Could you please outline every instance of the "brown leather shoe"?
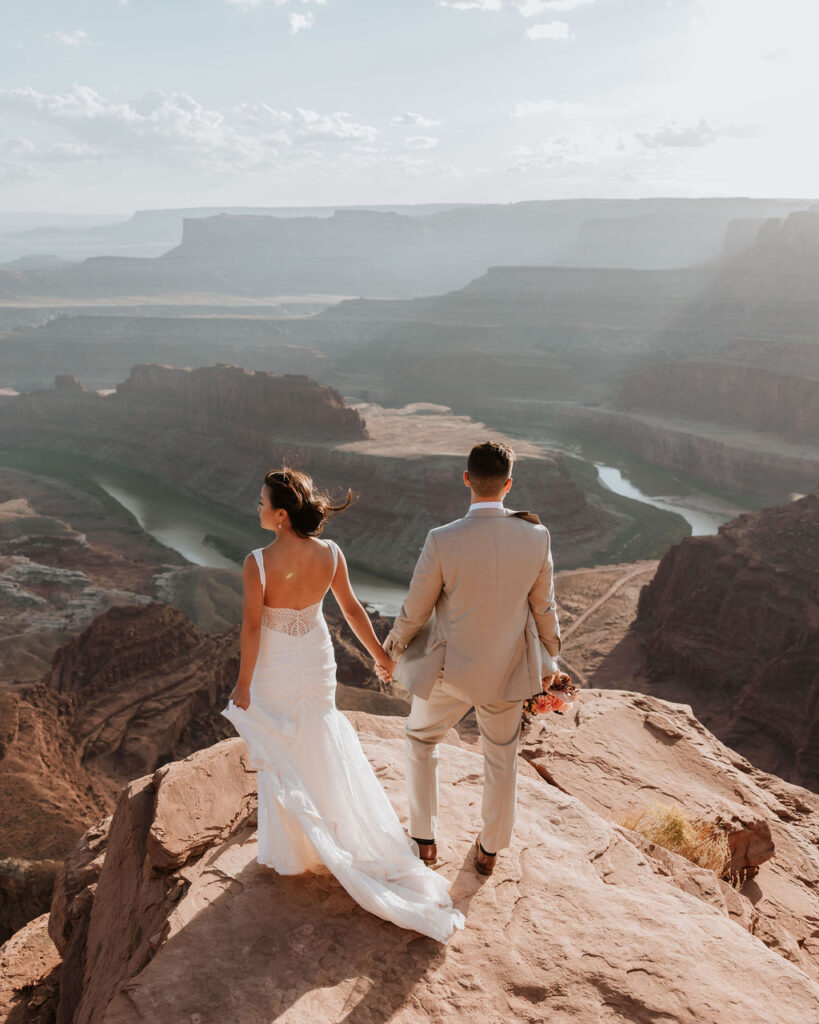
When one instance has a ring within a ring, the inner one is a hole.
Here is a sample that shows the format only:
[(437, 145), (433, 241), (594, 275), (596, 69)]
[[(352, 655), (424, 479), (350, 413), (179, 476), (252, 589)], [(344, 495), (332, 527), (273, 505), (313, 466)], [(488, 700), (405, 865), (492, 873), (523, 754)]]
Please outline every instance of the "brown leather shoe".
[(497, 853), (491, 854), (487, 854), (482, 848), (480, 844), (480, 837), (476, 837), (475, 869), (482, 875), (487, 876), (491, 875), (494, 869), (497, 857)]
[(437, 843), (432, 843), (430, 844), (417, 844), (420, 858), (426, 866), (433, 867), (437, 862)]

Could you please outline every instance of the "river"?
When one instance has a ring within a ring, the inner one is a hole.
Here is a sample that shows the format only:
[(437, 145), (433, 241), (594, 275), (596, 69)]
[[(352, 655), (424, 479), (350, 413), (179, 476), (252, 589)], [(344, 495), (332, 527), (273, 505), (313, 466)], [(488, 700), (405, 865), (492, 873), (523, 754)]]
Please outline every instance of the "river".
[[(243, 528), (234, 517), (170, 487), (158, 480), (113, 469), (97, 467), (89, 470), (89, 477), (109, 495), (134, 516), (141, 527), (165, 545), (177, 551), (192, 563), (213, 568), (239, 569), (239, 562), (228, 557), (210, 543), (206, 538), (216, 536), (243, 553), (271, 542), (273, 534), (251, 526)], [(350, 566), (350, 578), (357, 596), (382, 614), (392, 616), (398, 614), (406, 592), (405, 587)]]
[[(271, 534), (249, 525), (244, 525), (233, 516), (152, 478), (98, 465), (88, 469), (88, 474), (101, 488), (132, 514), (141, 526), (163, 544), (176, 550), (192, 563), (206, 567), (236, 569), (239, 563), (213, 545), (207, 538), (217, 537), (230, 549), (243, 552), (270, 542)], [(586, 446), (551, 437), (535, 443), (580, 457), (596, 466), (601, 484), (614, 492), (681, 515), (688, 521), (695, 535), (714, 534), (719, 526), (740, 511), (722, 500), (693, 490), (671, 474), (618, 458), (618, 466), (594, 460), (595, 453)], [(407, 591), (405, 587), (350, 566), (351, 581), (358, 596), (384, 615), (395, 616)]]
[(714, 535), (721, 525), (747, 510), (748, 506), (741, 507), (729, 497), (707, 492), (671, 471), (652, 466), (622, 450), (613, 451), (593, 441), (573, 439), (550, 432), (547, 437), (527, 438), (545, 450), (560, 451), (591, 464), (596, 468), (600, 484), (615, 493), (682, 516), (689, 523), (693, 536)]

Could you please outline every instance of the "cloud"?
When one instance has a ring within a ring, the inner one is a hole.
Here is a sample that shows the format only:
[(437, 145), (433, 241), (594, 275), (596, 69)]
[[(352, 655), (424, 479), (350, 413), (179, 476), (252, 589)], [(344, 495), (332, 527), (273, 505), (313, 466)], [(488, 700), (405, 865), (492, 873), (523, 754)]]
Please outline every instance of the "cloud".
[(0, 184), (15, 184), (43, 177), (41, 168), (47, 165), (63, 165), (67, 163), (75, 163), (79, 160), (93, 159), (97, 155), (95, 148), (81, 143), (60, 142), (48, 145), (37, 145), (32, 139), (16, 137), (0, 139)]
[(669, 122), (650, 132), (622, 131), (610, 125), (584, 126), (572, 132), (551, 136), (533, 146), (521, 145), (513, 148), (514, 161), (508, 169), (526, 173), (571, 166), (589, 166), (624, 163), (640, 166), (656, 166), (665, 154), (675, 150), (704, 147), (726, 137), (749, 137), (756, 133), (752, 127), (719, 126), (703, 119), (688, 128)]
[[(231, 6), (237, 7), (242, 10), (251, 10), (256, 9), (262, 6), (265, 0), (225, 0), (225, 3)], [(281, 6), (288, 2), (286, 0), (273, 0), (276, 6)]]
[(420, 155), (410, 154), (402, 154), (389, 158), (387, 163), (390, 168), (397, 168), (400, 173), (408, 177), (417, 178), (431, 177), (437, 180), (450, 178), (457, 179), (463, 178), (463, 174), (458, 168), (451, 164), (439, 162)]
[(296, 34), (313, 26), (315, 21), (315, 16), (311, 11), (305, 14), (290, 13), (289, 18), (290, 30), (291, 34)]
[(646, 153), (645, 149), (632, 134), (622, 132), (610, 126), (588, 126), (571, 133), (551, 136), (534, 146), (518, 146), (513, 149), (515, 161), (508, 169), (521, 172), (530, 172), (571, 165), (594, 165), (613, 160), (632, 159)]
[[(237, 7), (243, 10), (252, 10), (257, 9), (267, 4), (279, 7), (288, 5), (292, 0), (223, 0), (227, 5)], [(303, 4), (314, 4), (320, 6), (324, 6), (328, 0), (299, 0)]]
[(0, 156), (4, 156), (17, 157), (27, 155), (34, 151), (36, 148), (35, 144), (29, 139), (16, 137), (14, 138), (0, 139)]
[(404, 144), (408, 148), (419, 150), (431, 149), (436, 147), (440, 141), (437, 137), (425, 136), (414, 136), (406, 139)]
[(323, 114), (312, 110), (298, 107), (291, 111), (280, 110), (263, 103), (250, 105), (242, 104), (234, 108), (233, 112), (243, 126), (247, 126), (256, 131), (276, 131), (288, 142), (352, 141), (359, 142), (373, 142), (379, 133), (375, 127), (354, 120), (348, 112), (340, 111)]
[(462, 11), (473, 10), (495, 12), (503, 10), (516, 10), (524, 17), (530, 17), (549, 12), (566, 12), (595, 3), (595, 0), (438, 0), (439, 6)]
[(440, 125), (442, 121), (428, 118), (416, 112), (407, 111), (399, 115), (394, 116), (391, 120), (391, 125), (421, 127), (431, 127)]
[(593, 0), (523, 0), (515, 5), (524, 17), (530, 17), (549, 12), (568, 12), (583, 6), (588, 6), (596, 2)]
[(564, 41), (572, 38), (572, 34), (567, 23), (563, 21), (554, 20), (549, 22), (536, 24), (526, 29), (526, 36), (532, 40), (539, 40), (546, 39), (556, 41)]
[[(189, 94), (155, 91), (135, 100), (113, 99), (85, 85), (64, 92), (46, 93), (27, 87), (0, 90), (0, 123), (4, 115), (19, 117), (47, 130), (49, 143), (21, 139), (0, 141), (0, 183), (18, 185), (33, 182), (50, 182), (52, 187), (70, 180), (115, 180), (126, 175), (132, 180), (185, 181), (194, 189), (239, 182), (249, 189), (268, 187), (271, 181), (301, 185), (308, 180), (334, 194), (342, 187), (358, 188), (364, 181), (380, 186), (386, 181), (426, 179), (432, 182), (463, 178), (461, 170), (437, 157), (439, 139), (426, 133), (384, 132), (347, 111), (319, 111), (302, 107), (280, 108), (268, 103), (244, 103), (216, 109), (202, 104)], [(89, 162), (95, 165), (92, 174), (83, 169)]]
[(609, 113), (611, 109), (568, 101), (550, 99), (535, 101), (521, 101), (516, 104), (510, 116), (518, 118), (546, 114), (552, 114), (569, 117), (578, 117), (599, 116), (605, 113)]
[(495, 11), (501, 10), (504, 6), (503, 0), (439, 0), (439, 5), (445, 7), (457, 10), (472, 10)]
[(4, 158), (0, 151), (0, 184), (7, 185), (12, 185), (19, 184), (36, 179), (37, 173), (34, 167), (29, 163), (13, 159), (9, 160)]
[(345, 111), (319, 111), (303, 107), (281, 108), (268, 103), (245, 103), (214, 109), (183, 93), (153, 91), (135, 100), (113, 99), (85, 85), (64, 92), (46, 93), (27, 87), (0, 90), (0, 115), (15, 115), (48, 129), (49, 145), (25, 139), (0, 141), (0, 182), (17, 185), (30, 181), (65, 181), (70, 170), (94, 162), (94, 179), (126, 173), (147, 178), (153, 167), (164, 181), (174, 172), (190, 182), (245, 180), (250, 188), (255, 180), (326, 182), (327, 187), (405, 179), (449, 180), (463, 177), (460, 170), (436, 157), (439, 138), (425, 133), (387, 132), (383, 137), (376, 127)]
[(47, 151), (37, 150), (26, 154), (29, 163), (93, 160), (134, 164), (134, 160), (192, 171), (237, 173), (328, 162), (327, 147), (333, 147), (332, 161), (347, 159), (354, 145), (373, 143), (379, 131), (342, 111), (322, 112), (306, 109), (278, 110), (266, 104), (240, 105), (229, 110), (209, 109), (187, 94), (154, 92), (132, 102), (115, 102), (86, 86), (77, 86), (65, 93), (45, 94), (28, 87), (0, 90), (0, 114), (17, 115), (62, 131), (65, 137)]
[(87, 33), (83, 30), (78, 29), (70, 32), (53, 31), (49, 37), (59, 44), (70, 47), (78, 47), (91, 44)]
[(685, 126), (674, 122), (667, 122), (652, 132), (636, 132), (635, 137), (644, 147), (651, 149), (699, 148), (715, 143), (719, 138), (736, 137), (749, 137), (756, 133), (752, 126), (722, 126), (701, 118), (697, 123)]

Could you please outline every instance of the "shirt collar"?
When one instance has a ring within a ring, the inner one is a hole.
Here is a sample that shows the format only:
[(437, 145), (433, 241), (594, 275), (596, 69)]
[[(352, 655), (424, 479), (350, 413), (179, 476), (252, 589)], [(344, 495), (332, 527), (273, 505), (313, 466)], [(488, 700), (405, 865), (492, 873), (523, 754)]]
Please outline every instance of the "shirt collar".
[(478, 509), (490, 508), (495, 509), (504, 509), (503, 501), (481, 501), (479, 502), (474, 502), (470, 505), (469, 510), (470, 511)]

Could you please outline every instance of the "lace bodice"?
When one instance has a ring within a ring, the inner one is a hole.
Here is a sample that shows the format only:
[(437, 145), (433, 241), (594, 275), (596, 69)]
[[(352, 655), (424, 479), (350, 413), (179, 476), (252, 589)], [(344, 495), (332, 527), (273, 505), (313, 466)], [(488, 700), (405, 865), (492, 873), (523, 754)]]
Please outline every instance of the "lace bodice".
[[(261, 625), (277, 632), (296, 637), (304, 637), (322, 622), (322, 601), (301, 609), (268, 606), (263, 604)], [(266, 586), (266, 580), (262, 548), (252, 550), (259, 569), (261, 586), (263, 596)], [(338, 562), (338, 548), (334, 541), (328, 540), (326, 542), (332, 550), (334, 575)]]
[(307, 634), (320, 623), (322, 601), (303, 609), (279, 608), (262, 605), (262, 625), (277, 632), (284, 633), (290, 636), (301, 637)]

